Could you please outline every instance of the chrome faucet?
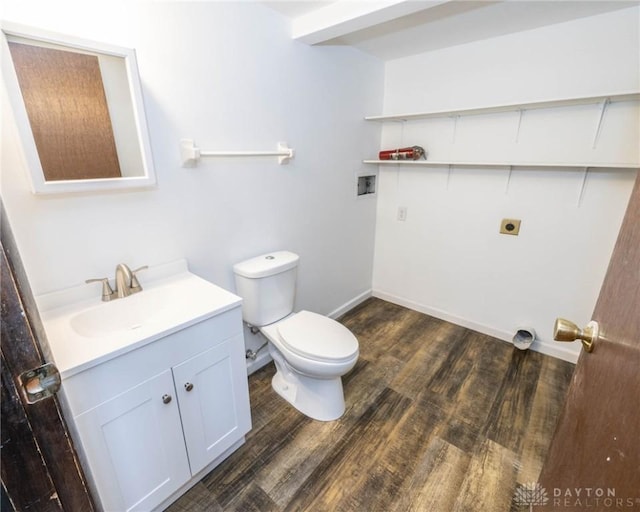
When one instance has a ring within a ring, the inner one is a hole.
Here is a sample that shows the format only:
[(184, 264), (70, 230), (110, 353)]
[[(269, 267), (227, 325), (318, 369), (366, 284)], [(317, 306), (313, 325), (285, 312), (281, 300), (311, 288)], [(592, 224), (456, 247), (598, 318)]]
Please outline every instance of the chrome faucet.
[(123, 298), (143, 290), (136, 276), (137, 271), (149, 268), (146, 265), (132, 271), (125, 263), (121, 263), (116, 266), (115, 275), (115, 291), (111, 288), (108, 278), (88, 279), (85, 283), (102, 282), (102, 301), (108, 301), (119, 298)]
[(125, 263), (121, 263), (116, 266), (115, 275), (115, 282), (116, 288), (115, 290), (117, 298), (121, 298), (126, 297), (135, 292), (132, 291), (132, 283), (133, 275), (131, 270)]

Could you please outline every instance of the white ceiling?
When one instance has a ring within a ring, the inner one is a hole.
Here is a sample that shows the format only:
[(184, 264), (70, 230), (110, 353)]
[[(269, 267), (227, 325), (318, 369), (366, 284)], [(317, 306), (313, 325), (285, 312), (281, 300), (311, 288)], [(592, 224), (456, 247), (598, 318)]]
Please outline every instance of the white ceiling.
[(287, 1), (264, 1), (265, 4), (291, 19), (293, 37), (309, 44), (342, 45), (351, 45), (384, 60), (391, 60), (414, 54), (562, 22), (638, 5), (639, 0), (484, 0), (471, 1), (461, 0), (352, 0), (318, 1), (291, 0)]

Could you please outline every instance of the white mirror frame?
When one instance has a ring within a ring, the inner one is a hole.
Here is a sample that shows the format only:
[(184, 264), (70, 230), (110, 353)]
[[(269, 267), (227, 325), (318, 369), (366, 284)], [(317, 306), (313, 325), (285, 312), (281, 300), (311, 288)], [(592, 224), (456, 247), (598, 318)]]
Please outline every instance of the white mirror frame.
[[(126, 189), (155, 186), (156, 180), (140, 82), (134, 49), (125, 48), (81, 39), (2, 21), (0, 27), (3, 34), (2, 40), (2, 72), (22, 143), (31, 182), (33, 194), (51, 194)], [(38, 153), (8, 45), (8, 38), (12, 36), (122, 58), (126, 68), (140, 152), (143, 165), (143, 173), (139, 176), (100, 179), (45, 181), (44, 174)]]

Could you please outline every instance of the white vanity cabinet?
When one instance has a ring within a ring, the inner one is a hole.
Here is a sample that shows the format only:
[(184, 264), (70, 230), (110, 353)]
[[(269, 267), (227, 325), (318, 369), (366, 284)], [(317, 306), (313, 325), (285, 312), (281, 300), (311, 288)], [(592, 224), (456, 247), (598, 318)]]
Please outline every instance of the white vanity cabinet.
[(166, 336), (64, 379), (61, 397), (74, 419), (72, 427), (100, 506), (106, 511), (153, 510), (165, 506), (196, 482), (240, 445), (251, 425), (240, 305), (229, 310)]
[(77, 429), (102, 507), (108, 511), (149, 510), (176, 491), (191, 478), (188, 458), (182, 437), (182, 427), (177, 401), (164, 404), (160, 397), (169, 392), (173, 395), (174, 384), (170, 369), (76, 417), (75, 421)]
[[(173, 373), (182, 421), (185, 442), (192, 474), (197, 474), (238, 440), (238, 432), (244, 435), (250, 426), (248, 420), (246, 425), (240, 425), (242, 418), (238, 415), (239, 404), (248, 403), (248, 394), (243, 403), (244, 396), (238, 396), (236, 388), (246, 389), (246, 371), (243, 352), (242, 368), (233, 368), (231, 344), (244, 348), (242, 336), (230, 340), (190, 359), (173, 368)], [(239, 383), (238, 377), (245, 380)], [(247, 413), (246, 420), (250, 419)]]

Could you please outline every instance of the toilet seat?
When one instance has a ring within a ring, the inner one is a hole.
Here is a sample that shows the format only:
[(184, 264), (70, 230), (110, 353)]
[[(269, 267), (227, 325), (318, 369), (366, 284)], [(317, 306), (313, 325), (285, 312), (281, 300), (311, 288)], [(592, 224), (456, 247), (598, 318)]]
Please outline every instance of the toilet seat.
[(318, 361), (330, 363), (340, 363), (349, 361), (358, 356), (358, 340), (346, 327), (332, 319), (309, 311), (301, 311), (277, 323), (277, 330), (283, 345), (294, 354)]

